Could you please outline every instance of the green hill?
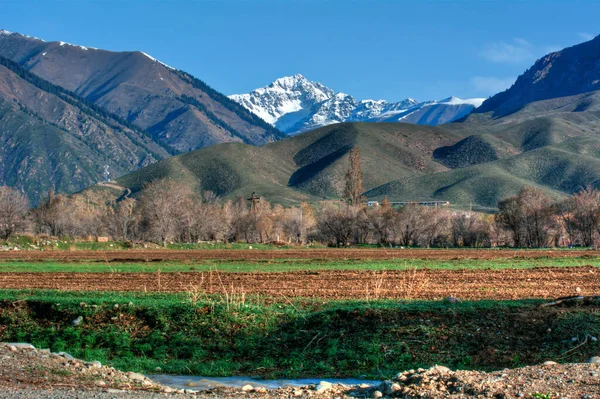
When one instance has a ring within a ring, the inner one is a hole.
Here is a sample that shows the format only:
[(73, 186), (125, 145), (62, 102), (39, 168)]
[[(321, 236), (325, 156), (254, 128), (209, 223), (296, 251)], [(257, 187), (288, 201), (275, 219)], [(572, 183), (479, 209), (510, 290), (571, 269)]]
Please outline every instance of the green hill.
[[(307, 200), (339, 199), (343, 192), (344, 176), (348, 168), (348, 154), (351, 148), (360, 148), (366, 198), (405, 201), (436, 199), (446, 200), (459, 207), (477, 206), (493, 210), (499, 200), (516, 193), (525, 186), (535, 186), (556, 198), (575, 192), (588, 185), (600, 185), (600, 112), (593, 106), (587, 111), (580, 111), (580, 105), (596, 98), (597, 93), (562, 99), (546, 100), (537, 104), (531, 104), (519, 111), (503, 118), (495, 118), (485, 114), (474, 115), (459, 123), (433, 127), (396, 123), (348, 123), (332, 125), (259, 147), (238, 143), (220, 144), (163, 160), (117, 180), (118, 185), (131, 189), (134, 196), (139, 195), (147, 183), (160, 178), (178, 179), (200, 191), (210, 190), (225, 198), (245, 197), (255, 192), (272, 202), (287, 205)], [(123, 192), (115, 189), (115, 197)]]

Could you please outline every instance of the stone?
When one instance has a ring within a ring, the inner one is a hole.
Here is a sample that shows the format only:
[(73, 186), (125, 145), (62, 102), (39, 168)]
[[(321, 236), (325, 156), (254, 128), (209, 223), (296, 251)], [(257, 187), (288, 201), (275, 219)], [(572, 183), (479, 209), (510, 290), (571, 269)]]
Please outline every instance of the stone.
[(240, 389), (245, 392), (249, 392), (254, 390), (254, 387), (252, 385), (248, 384), (245, 385)]
[(72, 321), (72, 325), (75, 327), (79, 326), (83, 321), (83, 317), (81, 316), (78, 317)]
[(390, 394), (392, 394), (392, 395), (397, 392), (403, 390), (403, 388), (400, 384), (396, 383), (393, 383), (390, 387)]
[(163, 387), (162, 390), (162, 392), (167, 393), (172, 393), (173, 391), (173, 389), (169, 387)]
[(546, 361), (542, 364), (548, 366), (555, 365), (559, 364), (553, 361)]
[(439, 365), (436, 365), (429, 370), (434, 371), (435, 371), (439, 373), (440, 374), (445, 374), (451, 372), (451, 371), (452, 370), (447, 367)]
[(318, 393), (323, 393), (328, 391), (332, 389), (332, 384), (328, 382), (324, 381), (322, 381), (315, 387), (315, 391)]
[(59, 352), (55, 354), (68, 360), (74, 360), (74, 357), (71, 355), (65, 352)]
[(587, 363), (594, 364), (600, 364), (600, 356), (592, 356), (587, 362)]
[(260, 393), (267, 393), (267, 389), (264, 387), (256, 387), (255, 390), (255, 392)]
[(16, 349), (21, 349), (36, 350), (34, 346), (32, 344), (26, 343), (8, 343), (5, 345), (8, 345), (10, 349), (10, 347), (14, 347)]
[(130, 372), (128, 373), (127, 374), (128, 378), (132, 380), (133, 381), (137, 381), (139, 382), (146, 381), (146, 377), (140, 373)]
[(379, 399), (383, 397), (383, 393), (377, 390), (375, 391), (371, 394), (371, 398), (375, 399)]
[(102, 380), (97, 380), (99, 381), (95, 381), (95, 385), (101, 387), (102, 387), (106, 386), (106, 382)]
[(89, 363), (92, 368), (101, 368), (102, 366), (101, 362), (97, 361), (93, 361)]

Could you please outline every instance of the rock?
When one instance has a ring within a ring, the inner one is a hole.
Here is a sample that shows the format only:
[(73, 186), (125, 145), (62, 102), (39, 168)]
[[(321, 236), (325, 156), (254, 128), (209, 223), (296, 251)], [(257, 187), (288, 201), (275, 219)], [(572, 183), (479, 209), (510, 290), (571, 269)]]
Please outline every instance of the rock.
[(75, 327), (80, 325), (83, 321), (83, 317), (81, 316), (78, 317), (72, 321), (72, 325)]
[(249, 392), (254, 390), (254, 387), (252, 385), (248, 384), (245, 385), (240, 389), (245, 392)]
[(296, 396), (302, 396), (303, 394), (302, 390), (298, 389), (296, 389), (293, 391), (293, 395)]
[(315, 387), (315, 391), (318, 393), (323, 393), (328, 391), (332, 389), (332, 384), (328, 382), (324, 381), (322, 381)]
[(172, 393), (173, 391), (173, 389), (169, 387), (163, 387), (162, 390), (162, 392), (167, 393)]
[(155, 370), (157, 372), (161, 372), (162, 371), (161, 367), (156, 367)]
[(594, 364), (600, 364), (600, 356), (592, 356), (587, 362), (587, 363)]
[(132, 380), (133, 381), (141, 382), (146, 381), (147, 378), (143, 375), (139, 373), (132, 372), (128, 372), (130, 373), (127, 373), (128, 378)]
[(97, 380), (99, 381), (95, 381), (95, 385), (101, 387), (102, 387), (106, 386), (106, 382), (102, 380)]
[(445, 374), (451, 372), (451, 371), (452, 370), (447, 367), (439, 365), (436, 365), (429, 370), (434, 371), (435, 371), (439, 373), (440, 374)]
[(375, 391), (371, 394), (371, 398), (376, 399), (382, 398), (383, 397), (383, 393), (379, 391), (375, 390), (377, 391)]
[(9, 345), (8, 347), (10, 351), (11, 350), (13, 352), (17, 352), (17, 348), (13, 345)]
[(267, 393), (267, 389), (264, 387), (256, 387), (255, 390), (255, 392), (260, 393)]
[(32, 344), (26, 343), (9, 343), (5, 344), (8, 345), (11, 351), (13, 349), (10, 347), (14, 347), (16, 351), (16, 349), (21, 349), (36, 350), (34, 346)]
[(403, 388), (400, 384), (396, 383), (393, 383), (390, 387), (390, 394), (392, 394), (392, 395), (397, 392), (403, 390)]
[(74, 357), (71, 355), (65, 352), (59, 352), (55, 354), (68, 360), (74, 360)]
[(102, 367), (102, 366), (101, 362), (97, 361), (93, 361), (89, 363), (92, 368), (98, 368), (98, 369)]
[(555, 365), (559, 364), (553, 361), (546, 361), (542, 364), (548, 366)]

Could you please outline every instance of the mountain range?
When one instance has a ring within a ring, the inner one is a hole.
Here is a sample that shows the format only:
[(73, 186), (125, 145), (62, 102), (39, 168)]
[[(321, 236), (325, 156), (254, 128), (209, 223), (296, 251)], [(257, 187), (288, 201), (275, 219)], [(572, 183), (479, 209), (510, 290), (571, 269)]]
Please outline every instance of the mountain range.
[(51, 188), (59, 192), (75, 192), (103, 180), (105, 167), (109, 166), (110, 176), (116, 177), (131, 172), (172, 155), (223, 142), (239, 142), (258, 145), (282, 138), (284, 134), (192, 75), (172, 68), (142, 52), (114, 52), (60, 42), (46, 42), (40, 39), (0, 29), (0, 138), (4, 145), (1, 150), (0, 183), (21, 188), (35, 205)]
[[(210, 190), (227, 199), (255, 192), (273, 202), (284, 204), (339, 198), (343, 190), (343, 177), (348, 167), (348, 152), (353, 148), (360, 148), (366, 198), (375, 199), (389, 198), (398, 201), (444, 199), (459, 207), (474, 205), (493, 211), (500, 199), (533, 185), (556, 199), (587, 186), (600, 187), (600, 37), (542, 57), (518, 78), (511, 88), (484, 101), (450, 98), (440, 101), (418, 102), (410, 98), (393, 104), (380, 100), (358, 100), (298, 75), (279, 79), (272, 84), (248, 94), (229, 98), (191, 75), (168, 66), (142, 52), (113, 52), (58, 42), (49, 42), (19, 34), (0, 30), (0, 182), (26, 191), (33, 205), (42, 200), (49, 189), (70, 193), (88, 188), (118, 199), (128, 188), (138, 197), (148, 183), (158, 178), (178, 179), (200, 190)], [(111, 183), (96, 184), (110, 177)]]
[[(121, 186), (130, 188), (138, 196), (152, 179), (167, 177), (183, 181), (201, 190), (211, 190), (223, 197), (246, 196), (255, 191), (270, 201), (289, 205), (301, 200), (316, 202), (326, 199), (339, 199), (343, 191), (343, 177), (349, 166), (348, 155), (352, 148), (360, 148), (365, 191), (367, 199), (382, 199), (387, 196), (392, 201), (446, 200), (456, 207), (478, 207), (483, 210), (494, 211), (499, 200), (515, 194), (525, 186), (536, 187), (554, 198), (560, 198), (589, 186), (600, 188), (600, 91), (594, 89), (600, 78), (600, 72), (595, 66), (600, 64), (600, 36), (591, 41), (545, 56), (519, 77), (511, 88), (490, 98), (471, 113), (454, 122), (438, 126), (428, 126), (404, 123), (375, 123), (349, 122), (333, 124), (258, 147), (237, 143), (219, 144), (160, 161), (116, 180)], [(321, 96), (335, 95), (321, 86)], [(112, 196), (123, 194), (115, 188)]]
[(384, 100), (358, 100), (347, 94), (335, 91), (318, 82), (310, 81), (300, 74), (292, 76), (279, 78), (270, 84), (246, 94), (234, 94), (229, 97), (238, 102), (250, 111), (285, 133), (296, 134), (331, 124), (345, 122), (403, 122), (427, 125), (437, 125), (451, 122), (467, 115), (485, 100), (481, 98), (462, 100), (456, 97), (450, 97), (444, 100), (419, 102), (410, 98), (397, 102), (388, 102)]

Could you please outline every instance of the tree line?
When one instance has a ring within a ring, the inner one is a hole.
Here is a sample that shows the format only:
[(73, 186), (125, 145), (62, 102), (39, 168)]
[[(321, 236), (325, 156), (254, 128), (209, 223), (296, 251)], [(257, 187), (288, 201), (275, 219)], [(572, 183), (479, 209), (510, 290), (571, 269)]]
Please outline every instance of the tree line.
[(378, 206), (368, 207), (356, 198), (359, 187), (347, 183), (347, 191), (354, 194), (345, 201), (332, 201), (315, 204), (305, 203), (292, 207), (273, 205), (262, 199), (251, 206), (246, 198), (223, 201), (211, 192), (198, 193), (190, 187), (172, 180), (164, 179), (150, 183), (138, 199), (126, 198), (118, 202), (109, 200), (100, 192), (90, 191), (71, 196), (49, 194), (48, 198), (36, 208), (30, 209), (26, 196), (11, 187), (0, 187), (0, 238), (7, 239), (13, 235), (26, 232), (58, 237), (84, 238), (102, 236), (124, 241), (147, 241), (159, 243), (213, 241), (259, 243), (284, 243), (295, 244), (317, 242), (335, 246), (362, 244), (376, 244), (388, 246), (453, 247), (482, 247), (501, 246), (516, 247), (589, 246), (597, 247), (600, 242), (600, 191), (589, 188), (557, 201), (535, 188), (524, 188), (518, 195), (505, 199), (498, 204), (498, 212), (494, 215), (409, 204), (395, 209), (386, 199)]

